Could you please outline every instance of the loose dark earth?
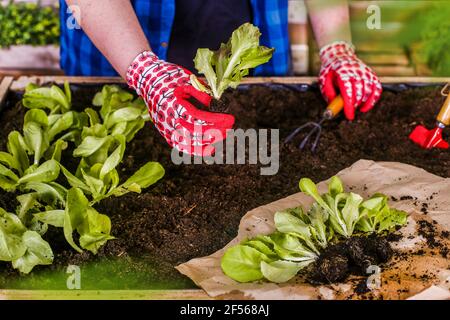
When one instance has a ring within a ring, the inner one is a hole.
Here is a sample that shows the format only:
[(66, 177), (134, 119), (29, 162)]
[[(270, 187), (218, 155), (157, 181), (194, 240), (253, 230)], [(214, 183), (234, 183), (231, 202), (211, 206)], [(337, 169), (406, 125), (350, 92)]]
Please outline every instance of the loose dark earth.
[[(208, 255), (223, 247), (236, 235), (240, 219), (247, 211), (297, 192), (299, 179), (307, 176), (317, 182), (326, 179), (360, 159), (367, 159), (379, 161), (398, 161), (414, 165), (441, 176), (450, 178), (450, 152), (441, 150), (422, 150), (408, 139), (409, 132), (419, 123), (431, 128), (434, 124), (434, 118), (443, 102), (439, 87), (412, 88), (401, 92), (385, 91), (379, 104), (368, 114), (358, 114), (356, 121), (350, 123), (342, 117), (326, 124), (316, 155), (298, 150), (299, 138), (293, 143), (281, 147), (279, 173), (273, 176), (260, 176), (260, 165), (174, 165), (170, 159), (170, 151), (163, 139), (149, 123), (128, 146), (121, 170), (125, 177), (149, 160), (160, 161), (166, 170), (166, 176), (156, 185), (139, 195), (132, 194), (119, 198), (104, 200), (97, 210), (111, 217), (114, 235), (118, 239), (108, 242), (100, 251), (98, 257), (88, 253), (78, 254), (67, 245), (61, 232), (50, 231), (44, 237), (50, 239), (56, 256), (52, 267), (40, 267), (35, 269), (63, 269), (69, 264), (80, 264), (102, 258), (149, 257), (155, 266), (154, 273), (161, 279), (184, 279), (173, 267), (192, 258)], [(299, 92), (291, 89), (254, 86), (247, 90), (238, 90), (226, 93), (226, 99), (230, 103), (226, 111), (236, 116), (236, 128), (279, 128), (281, 141), (298, 126), (308, 121), (319, 119), (325, 105), (318, 90)], [(11, 95), (6, 107), (0, 116), (1, 130), (0, 150), (4, 150), (8, 133), (12, 130), (21, 129), (24, 110), (22, 106), (12, 107), (19, 97)], [(74, 95), (74, 105), (78, 108), (85, 108), (99, 87), (78, 88)], [(15, 195), (0, 192), (0, 205), (11, 212), (15, 210)], [(17, 274), (7, 263), (0, 263), (0, 269), (3, 274)]]

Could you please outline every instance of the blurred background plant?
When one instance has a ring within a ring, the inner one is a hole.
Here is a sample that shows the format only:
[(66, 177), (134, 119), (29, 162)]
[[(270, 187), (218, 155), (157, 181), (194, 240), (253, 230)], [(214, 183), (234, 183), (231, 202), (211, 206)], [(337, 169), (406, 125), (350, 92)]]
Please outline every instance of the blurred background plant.
[(405, 24), (403, 31), (400, 35), (399, 40), (405, 45), (412, 44), (417, 50), (417, 54), (420, 55), (435, 76), (450, 76), (450, 1), (429, 1), (428, 6), (413, 18), (408, 20)]
[(59, 37), (60, 29), (58, 9), (57, 5), (51, 6), (42, 6), (40, 1), (32, 3), (17, 2), (10, 0), (9, 3), (3, 6), (0, 5), (0, 48), (6, 48), (15, 45), (24, 45), (41, 46), (59, 43)]

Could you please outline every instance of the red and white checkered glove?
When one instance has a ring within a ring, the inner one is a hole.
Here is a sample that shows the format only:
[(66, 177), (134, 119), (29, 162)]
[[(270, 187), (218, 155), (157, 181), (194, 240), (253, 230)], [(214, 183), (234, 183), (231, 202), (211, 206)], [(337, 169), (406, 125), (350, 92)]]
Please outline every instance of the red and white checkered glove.
[(339, 90), (345, 103), (344, 112), (348, 120), (353, 120), (355, 116), (355, 112), (358, 107), (361, 112), (366, 112), (372, 109), (380, 98), (382, 91), (382, 87), (380, 82), (374, 71), (361, 61), (356, 55), (353, 46), (345, 42), (335, 42), (324, 47), (320, 51), (320, 56), (322, 64), (319, 77), (319, 83), (322, 94), (328, 102), (332, 101), (336, 96), (336, 86)]
[(127, 74), (127, 82), (144, 100), (148, 107), (153, 122), (158, 130), (164, 137), (169, 145), (185, 153), (201, 156), (211, 155), (214, 151), (212, 144), (226, 138), (226, 131), (234, 125), (234, 116), (226, 114), (216, 113), (200, 110), (191, 104), (187, 99), (194, 98), (207, 107), (211, 101), (211, 96), (194, 88), (191, 84), (190, 78), (191, 72), (177, 65), (159, 59), (156, 55), (149, 51), (145, 51), (137, 56), (128, 69)]

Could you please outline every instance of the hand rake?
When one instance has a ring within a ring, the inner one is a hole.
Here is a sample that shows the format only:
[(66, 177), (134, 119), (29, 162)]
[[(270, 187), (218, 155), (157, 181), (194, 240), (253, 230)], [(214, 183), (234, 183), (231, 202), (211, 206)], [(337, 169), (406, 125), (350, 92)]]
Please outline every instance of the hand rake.
[(314, 152), (318, 145), (322, 131), (322, 126), (325, 121), (333, 119), (343, 110), (344, 104), (344, 100), (339, 94), (327, 107), (322, 116), (321, 120), (317, 122), (309, 122), (303, 125), (296, 129), (286, 138), (284, 142), (288, 143), (294, 139), (300, 132), (305, 131), (310, 128), (310, 130), (303, 139), (298, 147), (302, 150), (304, 149), (310, 140), (312, 140), (311, 151)]

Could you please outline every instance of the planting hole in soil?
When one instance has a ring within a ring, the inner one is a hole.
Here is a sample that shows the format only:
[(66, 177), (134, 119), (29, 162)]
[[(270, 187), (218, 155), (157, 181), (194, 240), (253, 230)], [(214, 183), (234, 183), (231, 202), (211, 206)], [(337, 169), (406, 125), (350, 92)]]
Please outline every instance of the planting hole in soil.
[[(236, 234), (241, 217), (249, 210), (298, 192), (298, 181), (305, 176), (317, 181), (326, 179), (360, 159), (367, 159), (379, 161), (397, 161), (414, 165), (443, 177), (450, 177), (450, 153), (439, 149), (421, 150), (408, 139), (408, 135), (418, 122), (430, 127), (434, 124), (434, 117), (442, 103), (438, 87), (411, 88), (400, 92), (385, 90), (380, 102), (372, 112), (358, 115), (356, 121), (350, 122), (341, 117), (327, 123), (316, 153), (302, 152), (297, 147), (300, 140), (281, 146), (279, 173), (273, 176), (260, 176), (260, 165), (189, 165), (175, 166), (170, 159), (170, 150), (163, 139), (151, 125), (147, 124), (128, 145), (122, 162), (118, 169), (125, 179), (149, 161), (160, 161), (166, 172), (164, 178), (140, 194), (128, 194), (120, 198), (108, 198), (95, 207), (98, 211), (110, 217), (114, 239), (109, 241), (94, 255), (88, 252), (78, 253), (69, 246), (62, 235), (51, 228), (44, 237), (52, 246), (55, 256), (53, 266), (36, 266), (32, 275), (48, 272), (64, 272), (69, 264), (85, 266), (109, 260), (123, 261), (130, 273), (117, 271), (117, 278), (125, 279), (117, 284), (117, 288), (126, 282), (131, 273), (141, 271), (140, 288), (145, 284), (149, 289), (159, 287), (154, 281), (159, 278), (173, 284), (170, 288), (194, 287), (193, 283), (174, 270), (174, 266), (193, 258), (208, 255), (225, 246)], [(326, 106), (318, 90), (313, 89), (303, 92), (278, 86), (263, 86), (251, 85), (233, 92), (226, 92), (223, 97), (228, 103), (227, 110), (236, 117), (236, 128), (279, 128), (281, 140), (302, 123), (317, 120)], [(7, 98), (0, 120), (3, 129), (0, 150), (5, 150), (8, 133), (13, 130), (21, 130), (26, 109), (19, 104), (20, 94), (12, 93)], [(81, 110), (90, 105), (95, 92), (101, 91), (101, 86), (74, 86), (73, 103), (75, 109)], [(1, 262), (1, 287), (20, 287), (10, 279), (23, 279), (9, 264)], [(0, 206), (13, 213), (16, 206), (14, 194), (0, 191)], [(347, 260), (349, 269), (353, 266), (348, 255), (342, 255), (339, 259), (343, 261)], [(152, 267), (152, 273), (147, 272), (148, 265)], [(141, 261), (148, 261), (147, 267)], [(341, 264), (335, 268), (343, 269)]]

